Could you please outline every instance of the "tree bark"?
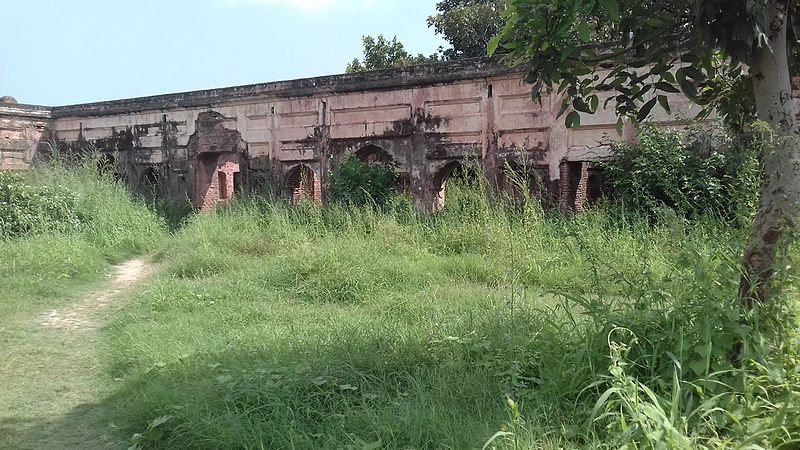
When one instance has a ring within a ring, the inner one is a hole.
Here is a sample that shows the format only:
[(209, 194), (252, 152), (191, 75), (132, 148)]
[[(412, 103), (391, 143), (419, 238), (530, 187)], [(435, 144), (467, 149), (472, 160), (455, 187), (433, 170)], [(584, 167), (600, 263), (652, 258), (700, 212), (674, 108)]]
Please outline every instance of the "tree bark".
[(758, 117), (773, 127), (774, 137), (764, 152), (764, 183), (757, 215), (751, 228), (748, 242), (743, 257), (743, 273), (738, 294), (748, 309), (769, 299), (772, 279), (778, 257), (784, 253), (790, 242), (791, 235), (800, 220), (800, 132), (795, 109), (788, 63), (787, 42), (788, 0), (768, 0), (768, 11), (770, 28), (767, 33), (771, 49), (764, 46), (754, 51), (750, 67)]

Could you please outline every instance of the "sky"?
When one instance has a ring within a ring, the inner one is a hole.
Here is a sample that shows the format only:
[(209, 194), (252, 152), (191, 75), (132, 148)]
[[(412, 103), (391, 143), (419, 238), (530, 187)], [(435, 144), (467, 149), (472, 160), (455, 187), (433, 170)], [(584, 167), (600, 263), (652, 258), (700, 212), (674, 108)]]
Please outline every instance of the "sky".
[(349, 62), (362, 55), (361, 35), (397, 36), (409, 52), (430, 54), (445, 43), (427, 27), (426, 18), (434, 12), (436, 0), (0, 0), (0, 96), (11, 95), (20, 103), (55, 106), (342, 73)]

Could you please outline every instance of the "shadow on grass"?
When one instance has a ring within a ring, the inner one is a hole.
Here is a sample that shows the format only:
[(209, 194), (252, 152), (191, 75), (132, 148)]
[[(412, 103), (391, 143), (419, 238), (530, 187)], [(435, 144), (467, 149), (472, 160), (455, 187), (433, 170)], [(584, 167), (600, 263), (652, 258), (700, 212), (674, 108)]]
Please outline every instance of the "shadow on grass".
[[(143, 448), (479, 448), (507, 421), (506, 396), (516, 388), (535, 389), (537, 376), (512, 360), (516, 344), (502, 337), (508, 332), (498, 321), (490, 328), (478, 329), (461, 336), (414, 336), (389, 333), (336, 338), (310, 346), (292, 342), (292, 336), (263, 346), (233, 346), (221, 352), (189, 356), (150, 367), (130, 369), (114, 393), (95, 405), (84, 405), (59, 418), (36, 419), (1, 425), (9, 443), (25, 442), (35, 435), (46, 436), (48, 442), (55, 442), (58, 436), (67, 436), (60, 448), (82, 447), (79, 425), (95, 418), (103, 423), (97, 428), (113, 433), (118, 445), (132, 445), (131, 436), (140, 432)], [(89, 429), (84, 441), (106, 447), (110, 441), (104, 436), (93, 436)]]
[(51, 449), (88, 449), (117, 448), (119, 443), (116, 437), (117, 431), (110, 423), (106, 423), (108, 410), (107, 405), (99, 404), (82, 404), (63, 415), (51, 417), (32, 417), (4, 418), (0, 419), (0, 448), (7, 449), (30, 450)]

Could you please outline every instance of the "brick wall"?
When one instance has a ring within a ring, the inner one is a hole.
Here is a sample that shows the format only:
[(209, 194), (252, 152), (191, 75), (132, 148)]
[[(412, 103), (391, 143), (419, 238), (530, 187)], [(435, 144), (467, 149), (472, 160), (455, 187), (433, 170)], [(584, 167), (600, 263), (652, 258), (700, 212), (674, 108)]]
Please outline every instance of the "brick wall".
[[(199, 164), (198, 172), (196, 179), (197, 186), (196, 191), (198, 195), (197, 205), (200, 210), (208, 210), (212, 208), (220, 202), (229, 202), (234, 194), (234, 178), (240, 171), (240, 166), (237, 154), (226, 153), (216, 155), (212, 155), (216, 158), (204, 155), (202, 163)], [(221, 186), (219, 182), (224, 179), (225, 186)], [(220, 174), (225, 175), (220, 178)]]
[(296, 204), (307, 198), (316, 203), (321, 202), (322, 195), (321, 190), (321, 183), (319, 178), (312, 169), (305, 165), (301, 165), (294, 168), (287, 177), (287, 184), (290, 191), (290, 202)]

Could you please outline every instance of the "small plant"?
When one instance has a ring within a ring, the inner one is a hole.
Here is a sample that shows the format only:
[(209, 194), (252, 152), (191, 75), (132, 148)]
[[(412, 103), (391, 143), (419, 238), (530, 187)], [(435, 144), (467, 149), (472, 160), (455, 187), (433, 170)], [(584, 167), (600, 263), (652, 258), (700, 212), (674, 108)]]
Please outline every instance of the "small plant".
[(173, 418), (168, 415), (155, 418), (149, 423), (144, 432), (134, 434), (131, 438), (131, 444), (128, 448), (128, 450), (139, 450), (147, 448), (153, 448), (161, 443), (165, 436), (164, 425)]

